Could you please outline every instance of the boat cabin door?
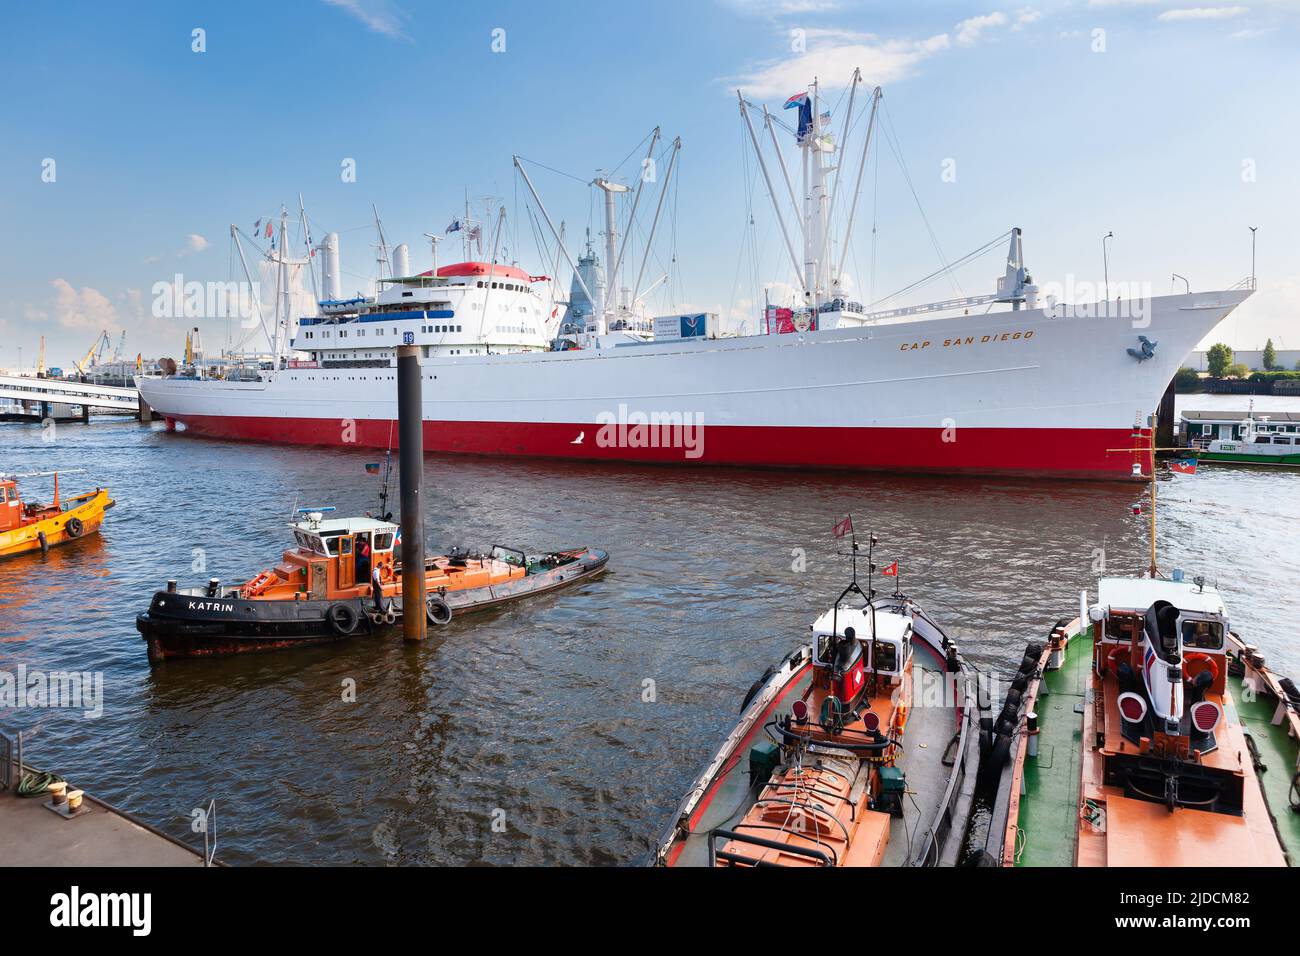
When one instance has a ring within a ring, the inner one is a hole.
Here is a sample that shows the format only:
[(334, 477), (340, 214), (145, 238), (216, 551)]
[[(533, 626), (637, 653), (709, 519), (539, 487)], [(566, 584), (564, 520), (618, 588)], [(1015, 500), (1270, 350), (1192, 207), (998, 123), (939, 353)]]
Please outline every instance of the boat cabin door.
[(17, 527), (22, 524), (22, 503), (18, 495), (16, 484), (11, 481), (1, 481), (0, 486), (0, 531), (5, 531)]
[(355, 564), (353, 556), (353, 550), (354, 540), (352, 535), (343, 535), (336, 539), (337, 547), (337, 587), (341, 589), (355, 587)]

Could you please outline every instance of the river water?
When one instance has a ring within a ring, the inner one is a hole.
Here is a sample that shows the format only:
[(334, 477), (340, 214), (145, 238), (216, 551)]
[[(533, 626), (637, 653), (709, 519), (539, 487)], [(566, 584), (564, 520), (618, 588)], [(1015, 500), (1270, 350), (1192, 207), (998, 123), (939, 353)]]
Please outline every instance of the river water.
[[(982, 667), (1013, 669), (1025, 644), (1077, 607), (1080, 588), (1094, 590), (1098, 569), (1132, 574), (1147, 563), (1146, 517), (1130, 512), (1145, 490), (1120, 484), (699, 470), (433, 457), (426, 459), (426, 524), (431, 545), (508, 543), (536, 550), (588, 543), (612, 553), (609, 574), (577, 589), (452, 623), (419, 646), (405, 646), (398, 633), (273, 654), (149, 665), (133, 620), (166, 579), (239, 581), (276, 562), (287, 543), (286, 521), (295, 504), (334, 504), (342, 514), (374, 509), (379, 482), (362, 467), (376, 453), (241, 445), (195, 439), (132, 422), (59, 427), (50, 442), (32, 425), (0, 425), (0, 470), (87, 469), (64, 479), (64, 492), (103, 483), (118, 501), (100, 535), (66, 548), (0, 562), (0, 672), (74, 670), (103, 674), (103, 713), (27, 708), (0, 710), (0, 728), (26, 733), (28, 762), (62, 772), (77, 784), (194, 845), (192, 811), (216, 799), (218, 854), (230, 863), (415, 864), (624, 864), (637, 861), (664, 826), (684, 789), (731, 726), (749, 684), (798, 642), (848, 579), (830, 530), (846, 514), (879, 537), (877, 564), (899, 560), (903, 586), (957, 635), (965, 653)], [(1197, 475), (1160, 481), (1160, 563), (1217, 579), (1236, 627), (1286, 673), (1299, 674), (1300, 473), (1207, 465)], [(1180, 404), (1208, 409), (1224, 399), (1192, 396)], [(27, 496), (48, 498), (48, 485), (30, 480)], [(1268, 407), (1300, 411), (1300, 401), (1272, 401)]]

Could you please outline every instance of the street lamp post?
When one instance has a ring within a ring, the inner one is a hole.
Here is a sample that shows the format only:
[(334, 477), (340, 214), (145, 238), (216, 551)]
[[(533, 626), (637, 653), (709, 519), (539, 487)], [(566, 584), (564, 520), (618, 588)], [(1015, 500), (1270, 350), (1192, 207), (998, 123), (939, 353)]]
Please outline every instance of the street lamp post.
[(1251, 281), (1251, 286), (1252, 290), (1256, 288), (1256, 237), (1257, 227), (1251, 226), (1250, 229), (1252, 236), (1252, 258)]
[(1102, 238), (1103, 254), (1104, 282), (1105, 286), (1104, 299), (1107, 304), (1107, 312), (1109, 308), (1109, 292), (1108, 269), (1107, 240), (1113, 238), (1113, 231), (1110, 231)]

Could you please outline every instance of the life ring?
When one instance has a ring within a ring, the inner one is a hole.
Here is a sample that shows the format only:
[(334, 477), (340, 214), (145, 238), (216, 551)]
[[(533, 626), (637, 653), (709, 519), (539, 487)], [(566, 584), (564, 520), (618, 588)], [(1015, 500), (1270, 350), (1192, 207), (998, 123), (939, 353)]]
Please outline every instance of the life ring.
[(85, 530), (82, 522), (79, 518), (74, 516), (68, 519), (65, 529), (69, 537), (74, 539), (81, 537)]
[(377, 573), (381, 583), (388, 583), (394, 580), (394, 574), (391, 566), (387, 564), (380, 564), (377, 569)]
[(327, 621), (331, 629), (339, 636), (346, 636), (352, 634), (356, 629), (359, 620), (357, 612), (353, 605), (339, 603), (330, 606), (326, 614)]
[(1183, 664), (1184, 677), (1190, 679), (1187, 670), (1189, 664), (1197, 662), (1201, 662), (1207, 665), (1207, 669), (1211, 672), (1213, 681), (1217, 682), (1220, 672), (1218, 664), (1214, 657), (1205, 653), (1192, 652), (1184, 655)]
[(428, 598), (426, 605), (426, 616), (429, 623), (436, 626), (441, 626), (450, 622), (453, 615), (452, 609), (440, 595), (434, 595)]

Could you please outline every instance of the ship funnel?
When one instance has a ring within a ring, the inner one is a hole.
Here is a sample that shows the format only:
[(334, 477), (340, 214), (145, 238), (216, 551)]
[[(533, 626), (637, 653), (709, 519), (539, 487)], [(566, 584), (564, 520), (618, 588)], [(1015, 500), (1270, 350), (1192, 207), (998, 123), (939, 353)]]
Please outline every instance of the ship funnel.
[(404, 243), (395, 247), (392, 256), (392, 273), (393, 277), (406, 277), (410, 275), (410, 262), (408, 246)]
[(323, 251), (323, 296), (325, 300), (336, 301), (342, 299), (339, 241), (339, 234), (330, 232), (326, 235), (321, 247)]

